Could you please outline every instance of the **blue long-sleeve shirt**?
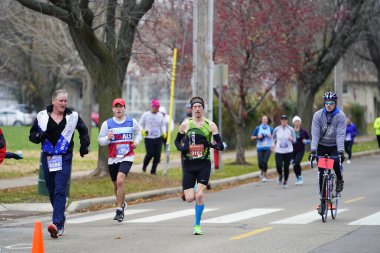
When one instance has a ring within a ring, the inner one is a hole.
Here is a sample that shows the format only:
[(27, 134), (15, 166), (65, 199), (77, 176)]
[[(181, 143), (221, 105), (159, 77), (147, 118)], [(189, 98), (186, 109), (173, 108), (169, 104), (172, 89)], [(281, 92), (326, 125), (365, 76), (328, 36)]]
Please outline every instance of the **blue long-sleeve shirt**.
[(346, 126), (346, 134), (345, 141), (349, 141), (354, 142), (355, 135), (356, 136), (358, 135), (357, 130), (355, 124), (351, 123), (347, 125)]

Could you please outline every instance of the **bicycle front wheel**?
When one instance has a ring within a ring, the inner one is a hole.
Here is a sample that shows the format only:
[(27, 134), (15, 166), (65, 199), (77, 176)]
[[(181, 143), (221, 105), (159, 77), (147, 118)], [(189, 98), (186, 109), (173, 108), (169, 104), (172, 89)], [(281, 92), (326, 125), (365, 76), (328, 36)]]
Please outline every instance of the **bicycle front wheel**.
[(321, 208), (321, 213), (320, 213), (322, 217), (322, 221), (326, 223), (328, 211), (328, 180), (327, 176), (325, 176), (323, 177), (322, 186), (322, 191)]
[(332, 219), (335, 219), (337, 215), (338, 205), (338, 197), (336, 191), (335, 177), (332, 177), (331, 180), (330, 185), (331, 203), (331, 213)]

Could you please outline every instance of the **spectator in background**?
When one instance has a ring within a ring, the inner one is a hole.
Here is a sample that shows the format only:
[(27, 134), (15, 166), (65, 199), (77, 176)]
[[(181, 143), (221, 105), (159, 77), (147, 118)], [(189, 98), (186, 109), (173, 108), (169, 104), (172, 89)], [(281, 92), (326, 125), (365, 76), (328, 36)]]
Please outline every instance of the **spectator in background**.
[(192, 109), (190, 103), (187, 103), (185, 106), (185, 112), (183, 118), (183, 120), (190, 119), (192, 116)]
[(373, 127), (374, 127), (376, 136), (377, 138), (378, 146), (380, 149), (380, 116), (375, 119)]
[(281, 115), (281, 125), (275, 128), (273, 134), (272, 138), (273, 142), (272, 146), (272, 150), (275, 150), (275, 154), (276, 168), (279, 175), (278, 184), (283, 186), (281, 187), (286, 188), (288, 187), (287, 181), (289, 174), (289, 167), (293, 152), (293, 144), (296, 140), (295, 132), (293, 128), (288, 125), (288, 119), (287, 115)]
[(153, 99), (151, 102), (151, 110), (144, 113), (140, 120), (140, 124), (143, 129), (142, 134), (145, 138), (146, 155), (144, 159), (142, 168), (143, 172), (146, 172), (146, 169), (151, 159), (153, 158), (153, 162), (151, 170), (151, 175), (156, 175), (156, 170), (159, 163), (162, 149), (162, 145), (163, 141), (166, 137), (165, 119), (162, 113), (159, 113), (160, 104), (158, 99)]
[(264, 115), (263, 117), (262, 115), (260, 122), (261, 124), (255, 128), (251, 135), (251, 140), (253, 141), (257, 140), (257, 151), (258, 165), (261, 171), (260, 175), (262, 182), (266, 182), (267, 181), (267, 177), (268, 161), (270, 157), (271, 153), (272, 139), (271, 139), (273, 132), (273, 128), (269, 126), (271, 122), (268, 116)]
[(68, 93), (64, 90), (56, 90), (52, 96), (52, 104), (48, 106), (45, 110), (39, 112), (30, 130), (29, 140), (37, 144), (41, 143), (42, 154), (41, 155), (41, 161), (45, 180), (53, 210), (52, 223), (48, 226), (48, 230), (52, 238), (56, 238), (64, 234), (64, 227), (66, 218), (64, 214), (66, 203), (66, 187), (70, 177), (72, 164), (73, 152), (73, 140), (75, 128), (79, 131), (80, 147), (79, 151), (81, 158), (89, 152), (90, 139), (87, 127), (77, 112), (72, 111), (67, 108), (68, 98)]
[[(167, 113), (166, 108), (164, 106), (160, 106), (159, 108), (159, 112), (164, 116), (164, 121), (166, 132), (164, 136), (163, 134), (163, 137), (167, 137), (162, 139), (164, 140), (163, 141), (164, 149), (166, 148), (166, 142), (168, 134), (169, 134), (169, 122), (170, 118), (168, 114)], [(171, 133), (174, 129), (174, 122), (172, 118), (171, 123), (171, 127), (170, 125)]]
[(293, 144), (293, 153), (292, 157), (294, 164), (294, 172), (296, 176), (296, 185), (302, 185), (303, 183), (302, 171), (301, 164), (305, 151), (305, 144), (310, 144), (310, 137), (307, 131), (301, 127), (302, 122), (300, 117), (298, 116), (294, 116), (292, 120), (292, 122), (294, 129), (296, 138), (296, 142), (294, 143)]
[(346, 116), (346, 132), (344, 145), (345, 149), (346, 154), (347, 152), (348, 157), (347, 164), (350, 164), (351, 162), (352, 151), (352, 147), (354, 143), (354, 139), (356, 135), (357, 137), (357, 130), (355, 125), (351, 120), (351, 116)]

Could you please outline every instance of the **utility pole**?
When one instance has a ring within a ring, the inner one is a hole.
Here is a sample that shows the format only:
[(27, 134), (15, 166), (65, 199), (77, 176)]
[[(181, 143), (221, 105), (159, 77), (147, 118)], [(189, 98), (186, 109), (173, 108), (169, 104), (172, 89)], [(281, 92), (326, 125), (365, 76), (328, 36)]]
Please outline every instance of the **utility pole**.
[(207, 0), (194, 0), (193, 5), (193, 55), (193, 59), (192, 96), (202, 96), (207, 105), (209, 100), (207, 95), (209, 91), (208, 87), (208, 67), (207, 40), (208, 36), (207, 32), (208, 28), (208, 7)]

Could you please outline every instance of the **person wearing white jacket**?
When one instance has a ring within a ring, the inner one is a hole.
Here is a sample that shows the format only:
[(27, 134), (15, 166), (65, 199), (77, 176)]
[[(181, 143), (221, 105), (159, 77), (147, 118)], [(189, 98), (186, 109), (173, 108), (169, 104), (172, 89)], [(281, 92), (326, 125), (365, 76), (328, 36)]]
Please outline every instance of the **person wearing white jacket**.
[(288, 118), (285, 114), (281, 116), (281, 125), (275, 128), (272, 137), (273, 143), (272, 150), (275, 150), (275, 154), (276, 168), (279, 175), (278, 184), (283, 186), (284, 189), (288, 187), (287, 181), (289, 176), (289, 167), (292, 156), (293, 148), (293, 144), (296, 140), (296, 136), (293, 127), (288, 125)]

